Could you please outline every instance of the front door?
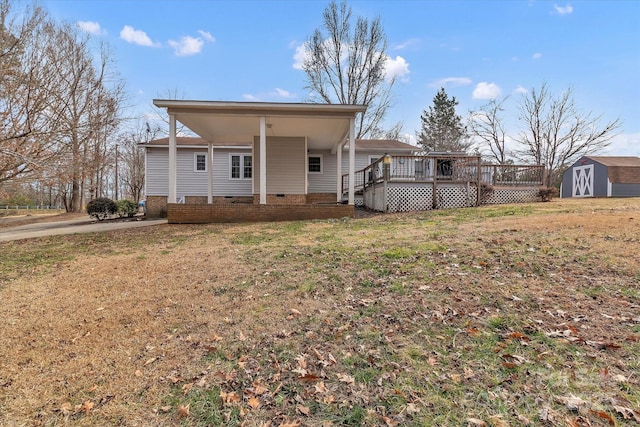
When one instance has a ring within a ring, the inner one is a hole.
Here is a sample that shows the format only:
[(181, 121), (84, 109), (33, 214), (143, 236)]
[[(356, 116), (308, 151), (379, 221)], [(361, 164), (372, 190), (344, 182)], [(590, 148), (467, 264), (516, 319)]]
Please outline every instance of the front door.
[(594, 197), (593, 193), (594, 175), (593, 171), (594, 169), (594, 165), (586, 165), (584, 166), (580, 166), (574, 167), (573, 172), (573, 197)]

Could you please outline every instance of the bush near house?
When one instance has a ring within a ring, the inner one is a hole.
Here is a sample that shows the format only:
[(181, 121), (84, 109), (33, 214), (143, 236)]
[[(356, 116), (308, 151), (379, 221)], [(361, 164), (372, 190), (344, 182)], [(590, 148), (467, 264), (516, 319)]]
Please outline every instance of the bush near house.
[(87, 213), (91, 216), (95, 218), (99, 221), (101, 221), (114, 214), (118, 212), (118, 208), (115, 202), (108, 198), (99, 198), (92, 200), (87, 204), (86, 209)]
[(130, 218), (134, 216), (137, 212), (138, 208), (137, 204), (133, 201), (128, 199), (123, 199), (115, 202), (117, 207), (117, 212), (120, 217), (126, 217)]

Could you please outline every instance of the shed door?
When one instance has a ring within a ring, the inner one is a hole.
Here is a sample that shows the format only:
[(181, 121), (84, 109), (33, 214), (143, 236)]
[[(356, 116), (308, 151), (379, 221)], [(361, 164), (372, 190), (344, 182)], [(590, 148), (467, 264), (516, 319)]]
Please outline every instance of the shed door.
[(593, 197), (594, 177), (594, 165), (586, 165), (584, 166), (578, 166), (573, 168), (573, 197)]

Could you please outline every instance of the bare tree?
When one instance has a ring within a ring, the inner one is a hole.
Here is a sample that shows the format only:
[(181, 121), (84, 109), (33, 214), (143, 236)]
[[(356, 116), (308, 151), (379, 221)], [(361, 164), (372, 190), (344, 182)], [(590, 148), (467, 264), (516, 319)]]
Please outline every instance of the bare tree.
[(507, 99), (507, 97), (500, 101), (493, 99), (478, 110), (471, 112), (469, 120), (469, 127), (471, 136), (476, 138), (477, 142), (477, 147), (481, 152), (488, 153), (488, 157), (500, 164), (506, 164), (509, 156), (506, 145), (507, 137), (502, 117), (504, 110), (503, 105)]
[(54, 41), (49, 52), (50, 57), (57, 58), (60, 86), (58, 92), (58, 101), (50, 107), (60, 115), (59, 143), (64, 154), (64, 162), (58, 163), (60, 177), (65, 180), (61, 184), (71, 192), (65, 198), (67, 211), (79, 212), (82, 208), (87, 184), (92, 196), (103, 194), (100, 188), (105, 165), (109, 160), (106, 151), (108, 136), (114, 132), (119, 120), (119, 108), (124, 96), (123, 85), (113, 71), (109, 53), (104, 45), (100, 46), (98, 61), (94, 60), (94, 54), (90, 45), (90, 37), (68, 24), (50, 27), (50, 37)]
[(42, 172), (42, 168), (58, 154), (55, 138), (58, 116), (50, 110), (57, 88), (58, 77), (55, 71), (55, 64), (46, 54), (46, 47), (50, 42), (45, 30), (49, 23), (46, 13), (40, 7), (26, 8), (21, 11), (13, 11), (9, 0), (0, 0), (0, 182), (33, 176)]
[(388, 58), (386, 54), (387, 42), (379, 16), (371, 22), (364, 18), (358, 17), (352, 30), (352, 12), (344, 0), (339, 4), (334, 0), (325, 9), (323, 15), (323, 28), (326, 34), (321, 29), (317, 29), (305, 45), (306, 55), (302, 69), (307, 73), (307, 88), (312, 91), (312, 100), (315, 96), (322, 102), (344, 104), (360, 104), (368, 106), (367, 111), (357, 118), (356, 138), (370, 137), (384, 133), (381, 127), (392, 98), (391, 94), (396, 78), (388, 78), (385, 67)]
[(161, 131), (159, 127), (153, 127), (146, 123), (142, 126), (140, 122), (135, 129), (120, 134), (117, 139), (120, 150), (119, 174), (122, 184), (126, 191), (127, 195), (137, 203), (141, 200), (143, 194), (145, 183), (145, 155), (142, 145), (157, 138)]
[(519, 108), (519, 119), (524, 123), (525, 127), (516, 140), (522, 146), (516, 153), (518, 158), (544, 165), (546, 173), (543, 184), (549, 187), (556, 185), (564, 169), (582, 156), (600, 151), (608, 146), (621, 124), (619, 118), (601, 125), (602, 114), (595, 116), (590, 112), (583, 113), (576, 108), (571, 87), (558, 97), (554, 97), (548, 90), (546, 83), (543, 83), (539, 90), (534, 89), (523, 95)]

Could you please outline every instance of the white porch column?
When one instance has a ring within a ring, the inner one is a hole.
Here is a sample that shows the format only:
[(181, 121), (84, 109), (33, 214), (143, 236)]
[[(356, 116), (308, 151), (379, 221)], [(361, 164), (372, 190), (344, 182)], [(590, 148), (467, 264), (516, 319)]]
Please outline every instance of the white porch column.
[(343, 144), (341, 141), (338, 145), (338, 148), (336, 152), (337, 170), (337, 187), (336, 185), (337, 193), (337, 202), (341, 202), (342, 198), (342, 154)]
[(355, 118), (351, 117), (349, 125), (349, 166), (348, 205), (354, 205), (355, 191), (354, 193), (355, 170)]
[(177, 189), (177, 153), (176, 130), (176, 119), (174, 114), (169, 114), (169, 178), (168, 199), (168, 203), (176, 203)]
[(213, 200), (213, 145), (210, 141), (208, 144), (208, 151), (207, 155), (208, 159), (207, 161), (208, 165), (208, 199), (207, 204), (211, 204)]
[(259, 158), (260, 165), (260, 201), (259, 201), (261, 205), (266, 204), (267, 183), (266, 181), (267, 177), (266, 170), (266, 116), (260, 116), (260, 160)]

